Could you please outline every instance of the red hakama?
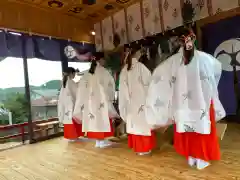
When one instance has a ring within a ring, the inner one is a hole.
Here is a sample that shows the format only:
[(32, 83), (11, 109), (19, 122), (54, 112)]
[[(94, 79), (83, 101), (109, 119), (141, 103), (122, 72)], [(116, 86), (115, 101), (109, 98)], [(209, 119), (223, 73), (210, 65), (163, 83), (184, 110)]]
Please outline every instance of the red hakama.
[(87, 137), (91, 139), (104, 140), (106, 138), (113, 137), (114, 135), (114, 133), (112, 121), (110, 118), (110, 132), (87, 132)]
[(174, 131), (174, 146), (176, 150), (176, 152), (186, 157), (187, 158), (190, 156), (194, 158), (200, 159), (206, 161), (216, 160), (220, 160), (220, 151), (218, 139), (216, 130), (215, 113), (213, 102), (211, 100), (210, 111), (211, 130), (211, 134), (201, 134), (193, 132), (180, 133), (176, 132), (176, 126), (175, 124)]
[(156, 146), (156, 137), (154, 132), (152, 130), (151, 135), (152, 136), (147, 136), (139, 135), (129, 134), (128, 137), (128, 146), (132, 149), (137, 153), (142, 153), (149, 152), (155, 148)]
[(84, 136), (84, 133), (82, 131), (82, 124), (77, 123), (73, 118), (72, 121), (74, 123), (70, 124), (64, 124), (64, 138), (69, 139), (71, 140), (76, 139), (82, 136)]

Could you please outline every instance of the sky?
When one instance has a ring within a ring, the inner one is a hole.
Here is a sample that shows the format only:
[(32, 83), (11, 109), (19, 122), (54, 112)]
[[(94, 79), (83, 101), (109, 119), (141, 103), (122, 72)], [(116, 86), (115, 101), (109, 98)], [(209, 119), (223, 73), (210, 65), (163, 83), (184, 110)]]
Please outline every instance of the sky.
[[(48, 61), (34, 58), (35, 59), (28, 59), (28, 65), (29, 81), (30, 85), (38, 86), (43, 84), (51, 80), (61, 80), (62, 76), (62, 71), (61, 62)], [(24, 81), (23, 60), (20, 58), (16, 58), (8, 57), (1, 61), (0, 62), (0, 88), (19, 87), (24, 87)], [(76, 63), (71, 62), (70, 61), (69, 66), (76, 68), (77, 68), (81, 71), (83, 71), (89, 69), (90, 65), (89, 63)]]

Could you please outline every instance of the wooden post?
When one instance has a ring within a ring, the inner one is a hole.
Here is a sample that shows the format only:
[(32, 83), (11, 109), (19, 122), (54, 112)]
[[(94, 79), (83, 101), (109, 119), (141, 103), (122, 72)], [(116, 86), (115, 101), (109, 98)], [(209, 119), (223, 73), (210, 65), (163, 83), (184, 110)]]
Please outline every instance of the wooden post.
[(24, 71), (25, 89), (25, 96), (27, 101), (28, 117), (28, 131), (30, 143), (33, 143), (34, 141), (34, 134), (33, 129), (32, 116), (31, 107), (30, 90), (29, 82), (28, 67), (27, 58), (26, 43), (27, 38), (25, 34), (24, 33), (21, 37), (22, 45), (22, 53), (23, 65)]
[(212, 4), (212, 0), (207, 0), (207, 3), (209, 16), (213, 16), (213, 11)]
[(162, 5), (163, 1), (161, 0), (159, 0), (159, 8), (160, 20), (162, 33), (164, 33), (165, 28), (164, 25), (164, 20), (163, 16)]
[(128, 21), (127, 10), (128, 9), (124, 8), (125, 21), (126, 27), (126, 31), (127, 43), (131, 42), (130, 41), (129, 32), (128, 25)]
[(20, 128), (20, 132), (22, 135), (22, 142), (24, 145), (25, 141), (25, 133), (24, 126), (21, 126)]
[(105, 49), (104, 44), (103, 32), (102, 27), (102, 20), (100, 23), (100, 31), (102, 42), (102, 51)]
[(145, 31), (145, 24), (144, 19), (143, 6), (143, 1), (140, 1), (140, 11), (141, 15), (140, 19), (141, 17), (142, 31), (142, 36), (143, 38), (147, 35)]

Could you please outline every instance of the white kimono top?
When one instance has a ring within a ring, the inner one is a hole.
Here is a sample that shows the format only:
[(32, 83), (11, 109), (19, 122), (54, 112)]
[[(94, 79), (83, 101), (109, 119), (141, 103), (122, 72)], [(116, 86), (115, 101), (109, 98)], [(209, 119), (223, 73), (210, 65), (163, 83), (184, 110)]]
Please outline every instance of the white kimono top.
[(74, 110), (74, 115), (78, 120), (82, 121), (82, 128), (83, 132), (110, 132), (110, 118), (118, 117), (118, 114), (113, 106), (113, 102), (115, 93), (115, 83), (113, 78), (109, 72), (105, 68), (98, 64), (94, 74), (86, 73), (82, 77), (79, 82), (77, 93), (77, 97), (76, 104)]
[(133, 58), (132, 63), (132, 69), (128, 71), (127, 69), (127, 65), (123, 68), (120, 75), (119, 94), (119, 107), (120, 115), (126, 123), (126, 127), (127, 133), (138, 135), (151, 136), (151, 128), (148, 124), (146, 120), (145, 113), (145, 102), (148, 88), (150, 81), (151, 76), (151, 72), (142, 63), (137, 61), (137, 59)]
[(212, 56), (201, 51), (195, 50), (193, 59), (188, 65), (184, 65), (183, 58), (183, 49), (181, 48), (178, 53), (169, 58), (155, 69), (149, 89), (146, 101), (146, 115), (149, 125), (166, 126), (170, 119), (176, 123), (177, 131), (181, 133), (188, 132), (196, 132), (202, 134), (210, 134), (211, 124), (209, 114), (210, 102), (213, 101), (216, 114), (216, 121), (222, 119), (226, 114), (218, 96), (218, 91), (217, 87), (221, 76), (221, 71), (222, 71), (220, 62)]
[(77, 84), (71, 79), (68, 78), (65, 89), (62, 87), (60, 91), (58, 103), (58, 116), (60, 123), (65, 124), (72, 124), (72, 119), (73, 111), (76, 99)]

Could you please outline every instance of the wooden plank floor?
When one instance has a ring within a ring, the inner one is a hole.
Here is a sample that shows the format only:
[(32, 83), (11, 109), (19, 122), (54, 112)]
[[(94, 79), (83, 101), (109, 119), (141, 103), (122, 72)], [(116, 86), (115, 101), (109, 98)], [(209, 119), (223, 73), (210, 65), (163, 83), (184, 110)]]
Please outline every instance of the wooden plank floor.
[(67, 143), (64, 139), (60, 138), (50, 140), (40, 143), (20, 147), (0, 152), (0, 180), (6, 180), (10, 179), (21, 180), (206, 180), (232, 180), (240, 179), (240, 125), (231, 124), (228, 128), (224, 139), (221, 143), (222, 155), (222, 161), (216, 162), (205, 170), (199, 171), (188, 167), (185, 159), (176, 154), (171, 146), (165, 146), (161, 151), (155, 152), (152, 156), (146, 157), (140, 157), (135, 155), (132, 151), (128, 149), (126, 143), (122, 143), (118, 147), (109, 149), (94, 149), (94, 142), (89, 142)]

